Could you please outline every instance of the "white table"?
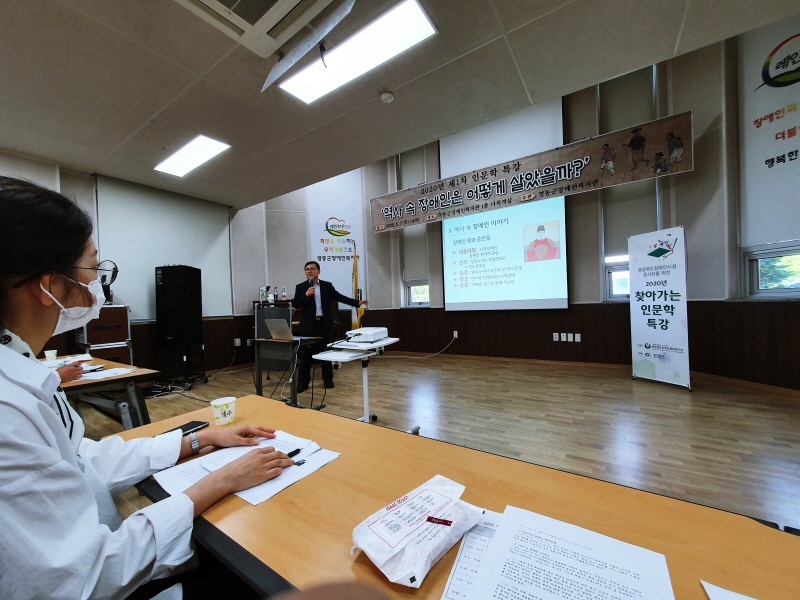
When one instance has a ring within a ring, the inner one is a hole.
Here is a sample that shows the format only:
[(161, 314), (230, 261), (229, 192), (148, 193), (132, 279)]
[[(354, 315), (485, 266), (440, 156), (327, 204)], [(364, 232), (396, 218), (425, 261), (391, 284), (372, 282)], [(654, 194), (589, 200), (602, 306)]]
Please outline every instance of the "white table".
[(315, 355), (311, 358), (336, 363), (343, 363), (361, 360), (362, 366), (362, 379), (364, 410), (364, 416), (356, 420), (368, 423), (376, 421), (378, 416), (369, 412), (368, 375), (369, 358), (383, 353), (384, 347), (398, 342), (400, 338), (386, 338), (373, 342), (336, 342), (328, 345), (330, 349)]

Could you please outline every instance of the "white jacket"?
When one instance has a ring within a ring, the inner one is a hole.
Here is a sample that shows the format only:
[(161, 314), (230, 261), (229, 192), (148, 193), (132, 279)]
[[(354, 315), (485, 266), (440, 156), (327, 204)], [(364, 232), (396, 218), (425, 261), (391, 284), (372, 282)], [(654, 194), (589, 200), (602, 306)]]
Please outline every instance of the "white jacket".
[[(169, 575), (193, 555), (190, 545), (194, 503), (182, 493), (148, 507), (123, 520), (111, 498), (154, 473), (175, 464), (180, 454), (181, 431), (127, 442), (115, 436), (97, 442), (84, 438), (84, 425), (79, 415), (71, 408), (61, 387), (58, 374), (38, 363), (25, 342), (8, 331), (0, 330), (0, 545), (0, 599), (46, 598), (51, 599), (124, 598), (144, 582)], [(180, 585), (159, 594), (158, 598), (181, 598)]]

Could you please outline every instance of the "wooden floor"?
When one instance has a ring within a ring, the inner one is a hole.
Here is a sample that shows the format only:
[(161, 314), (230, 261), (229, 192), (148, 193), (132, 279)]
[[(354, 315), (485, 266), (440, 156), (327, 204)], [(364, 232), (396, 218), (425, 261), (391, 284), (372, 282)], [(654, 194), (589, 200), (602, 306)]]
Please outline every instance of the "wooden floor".
[[(404, 430), (419, 424), (423, 436), (775, 522), (800, 528), (800, 393), (693, 373), (692, 391), (630, 377), (630, 367), (471, 357), (401, 358), (389, 353), (370, 361), (370, 407), (378, 416), (378, 425)], [(354, 419), (362, 414), (361, 366), (350, 362), (335, 373), (336, 388), (327, 390), (325, 411)], [(255, 393), (251, 371), (245, 369), (219, 375), (207, 384), (197, 384), (192, 392), (206, 399)], [(147, 400), (153, 421), (204, 407), (205, 403), (181, 395)], [(121, 426), (94, 411), (85, 410), (88, 437), (100, 437), (119, 430)], [(134, 493), (122, 498), (124, 513), (141, 504)], [(276, 382), (264, 381), (264, 395), (270, 395)], [(299, 396), (301, 404), (309, 405), (310, 390)], [(315, 389), (315, 405), (320, 400), (322, 389)]]

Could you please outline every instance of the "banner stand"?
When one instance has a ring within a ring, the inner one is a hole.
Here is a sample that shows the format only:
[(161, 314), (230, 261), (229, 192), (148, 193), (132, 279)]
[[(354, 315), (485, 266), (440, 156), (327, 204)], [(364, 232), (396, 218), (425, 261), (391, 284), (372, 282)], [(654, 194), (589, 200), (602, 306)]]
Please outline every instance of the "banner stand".
[(683, 225), (672, 228), (628, 237), (630, 277), (630, 305), (632, 360), (632, 376), (682, 386), (691, 391), (689, 364), (688, 329), (686, 290), (686, 261), (685, 238)]

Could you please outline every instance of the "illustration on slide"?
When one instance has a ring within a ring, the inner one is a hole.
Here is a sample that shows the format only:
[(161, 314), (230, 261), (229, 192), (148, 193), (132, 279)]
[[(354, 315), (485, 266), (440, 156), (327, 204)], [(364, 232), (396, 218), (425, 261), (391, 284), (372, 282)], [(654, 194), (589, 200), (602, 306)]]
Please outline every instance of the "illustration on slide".
[(524, 258), (525, 262), (530, 262), (555, 259), (560, 258), (560, 221), (557, 220), (544, 223), (524, 226), (523, 230)]

